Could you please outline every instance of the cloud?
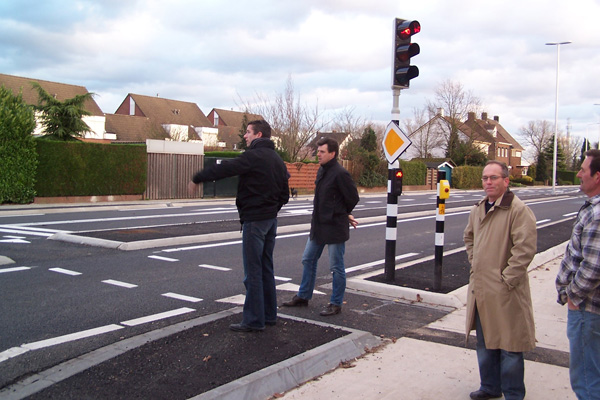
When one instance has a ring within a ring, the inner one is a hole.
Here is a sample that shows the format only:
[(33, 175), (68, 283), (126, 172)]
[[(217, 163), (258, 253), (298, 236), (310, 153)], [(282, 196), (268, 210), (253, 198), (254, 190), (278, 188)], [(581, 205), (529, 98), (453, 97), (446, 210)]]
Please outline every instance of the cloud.
[(436, 85), (447, 79), (458, 81), (482, 100), (489, 115), (499, 115), (504, 126), (514, 134), (529, 120), (554, 120), (556, 49), (545, 42), (572, 40), (573, 44), (561, 48), (560, 81), (560, 125), (565, 126), (569, 117), (574, 134), (585, 135), (589, 123), (600, 121), (599, 79), (596, 70), (600, 60), (600, 2), (592, 0), (581, 0), (572, 4), (557, 0), (493, 1), (484, 4), (474, 0), (451, 2), (436, 0), (411, 4), (388, 0), (373, 2), (353, 0), (309, 0), (298, 2), (266, 0), (202, 0), (141, 1), (93, 0), (9, 0), (0, 3), (0, 72), (85, 86), (98, 94), (97, 101), (105, 112), (113, 113), (128, 93), (153, 95), (195, 102), (207, 113), (213, 108), (235, 108), (240, 98), (250, 98), (257, 93), (273, 94), (282, 91), (289, 75), (304, 100), (334, 110), (350, 106), (362, 116), (386, 123), (390, 119), (391, 89), (392, 20), (396, 17), (419, 19), (423, 30), (413, 39), (421, 46), (421, 54), (413, 59), (421, 74), (400, 97), (401, 118), (410, 118), (413, 110), (432, 100)]

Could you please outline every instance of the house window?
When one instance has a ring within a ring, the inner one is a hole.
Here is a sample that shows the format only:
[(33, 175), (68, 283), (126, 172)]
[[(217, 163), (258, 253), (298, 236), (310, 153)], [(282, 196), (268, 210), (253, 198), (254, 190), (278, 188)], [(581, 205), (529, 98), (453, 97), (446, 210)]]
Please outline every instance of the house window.
[(214, 125), (216, 128), (219, 124), (219, 117), (217, 113), (214, 113)]

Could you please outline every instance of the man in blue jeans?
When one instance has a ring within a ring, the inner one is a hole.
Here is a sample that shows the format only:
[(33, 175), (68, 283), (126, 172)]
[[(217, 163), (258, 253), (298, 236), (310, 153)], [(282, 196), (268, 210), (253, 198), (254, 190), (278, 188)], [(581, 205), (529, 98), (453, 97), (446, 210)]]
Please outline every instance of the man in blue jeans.
[(589, 197), (580, 210), (573, 228), (572, 236), (569, 242), (556, 279), (556, 286), (558, 293), (558, 304), (568, 304), (567, 334), (570, 345), (570, 379), (572, 388), (579, 400), (600, 399), (600, 150), (590, 150), (585, 153), (586, 157), (577, 176), (580, 180), (580, 190)]
[(471, 330), (476, 329), (477, 343), (476, 351), (480, 376), (480, 389), (469, 393), (472, 400), (485, 400), (502, 397), (506, 400), (523, 400), (526, 393), (524, 378), (524, 352), (535, 349), (535, 329), (528, 274), (528, 267), (536, 253), (537, 232), (535, 214), (509, 188), (509, 173), (506, 163), (491, 159), (483, 169), (482, 183), (486, 196), (471, 209), (463, 237), (469, 262), (471, 266), (467, 297), (466, 340), (468, 340)]
[(303, 269), (302, 281), (297, 295), (283, 305), (288, 307), (307, 306), (312, 296), (315, 284), (318, 260), (327, 244), (328, 248), (330, 269), (333, 275), (332, 292), (329, 304), (319, 315), (326, 316), (340, 314), (346, 285), (346, 279), (344, 261), (345, 243), (349, 238), (349, 224), (356, 228), (358, 223), (351, 214), (359, 199), (357, 188), (348, 172), (337, 161), (339, 146), (337, 142), (330, 138), (322, 138), (317, 143), (317, 156), (320, 166), (317, 174), (310, 235), (306, 245), (302, 259)]
[(273, 260), (273, 256), (277, 227), (277, 213), (289, 199), (288, 175), (287, 167), (274, 149), (274, 144), (270, 139), (272, 130), (265, 120), (249, 121), (244, 137), (249, 148), (238, 157), (227, 162), (209, 167), (196, 173), (189, 184), (189, 192), (195, 191), (198, 183), (239, 175), (239, 179), (236, 203), (242, 225), (242, 240), (244, 275), (244, 282), (246, 289), (246, 296), (243, 309), (243, 319), (241, 323), (229, 325), (231, 330), (241, 332), (263, 331), (266, 325), (276, 325), (277, 307)]

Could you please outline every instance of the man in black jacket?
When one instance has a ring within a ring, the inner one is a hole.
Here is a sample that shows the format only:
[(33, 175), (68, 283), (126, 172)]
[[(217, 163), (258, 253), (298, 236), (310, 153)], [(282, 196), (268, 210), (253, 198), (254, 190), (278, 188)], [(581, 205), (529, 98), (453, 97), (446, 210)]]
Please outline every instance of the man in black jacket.
[(357, 189), (350, 175), (337, 161), (339, 146), (337, 142), (330, 138), (322, 138), (317, 143), (317, 157), (321, 166), (317, 174), (310, 235), (305, 248), (302, 260), (303, 268), (303, 275), (301, 284), (297, 295), (282, 305), (290, 307), (306, 306), (312, 297), (316, 278), (317, 264), (326, 244), (328, 248), (330, 268), (333, 276), (332, 292), (329, 304), (319, 315), (326, 316), (340, 314), (346, 285), (346, 279), (344, 261), (345, 243), (349, 238), (349, 224), (356, 228), (358, 223), (350, 214), (359, 200)]
[(226, 163), (218, 164), (200, 171), (196, 173), (189, 184), (189, 190), (194, 191), (198, 183), (239, 175), (236, 203), (242, 225), (243, 258), (246, 293), (242, 323), (229, 325), (231, 330), (242, 332), (261, 331), (267, 325), (275, 325), (277, 316), (277, 308), (273, 261), (273, 255), (277, 226), (277, 212), (289, 201), (288, 173), (285, 164), (275, 151), (271, 136), (271, 128), (265, 120), (249, 121), (244, 137), (249, 148), (238, 157)]

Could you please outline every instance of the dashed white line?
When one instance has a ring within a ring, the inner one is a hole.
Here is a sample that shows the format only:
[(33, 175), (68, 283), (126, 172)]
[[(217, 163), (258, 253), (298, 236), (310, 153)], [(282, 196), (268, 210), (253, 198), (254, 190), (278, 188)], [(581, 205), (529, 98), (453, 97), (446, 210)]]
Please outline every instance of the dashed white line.
[(108, 280), (104, 280), (101, 282), (105, 283), (121, 287), (128, 288), (134, 288), (139, 286), (137, 285), (128, 283), (120, 281), (109, 279)]
[(50, 268), (49, 270), (51, 271), (60, 273), (73, 276), (81, 275), (82, 273), (74, 271), (61, 268)]
[(162, 296), (190, 302), (199, 302), (203, 300), (203, 299), (190, 296), (182, 295), (174, 293), (168, 292), (170, 293), (166, 293), (162, 294)]
[(170, 311), (139, 318), (121, 322), (121, 324), (129, 326), (134, 326), (163, 319), (195, 311), (195, 309), (188, 308), (184, 307), (185, 308), (181, 308), (174, 310)]
[(157, 255), (152, 255), (147, 257), (150, 258), (165, 261), (172, 262), (176, 262), (180, 260), (172, 258), (171, 258), (159, 256)]
[(551, 221), (551, 219), (545, 219), (537, 221), (536, 220), (536, 224), (540, 224)]
[(285, 282), (293, 280), (291, 279), (293, 278), (284, 277), (274, 276), (275, 280), (283, 281)]
[(30, 267), (13, 267), (9, 268), (6, 268), (0, 269), (0, 273), (4, 273), (15, 272), (19, 271), (28, 270), (32, 268)]
[(231, 271), (231, 268), (223, 267), (216, 266), (207, 264), (200, 264), (199, 267), (207, 269), (211, 269), (221, 271)]

